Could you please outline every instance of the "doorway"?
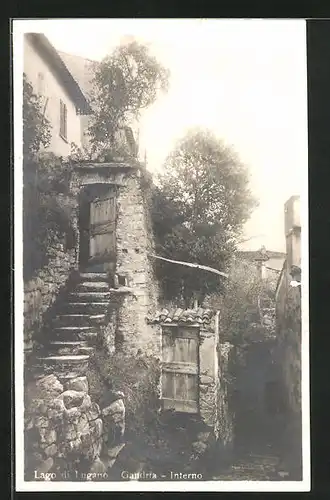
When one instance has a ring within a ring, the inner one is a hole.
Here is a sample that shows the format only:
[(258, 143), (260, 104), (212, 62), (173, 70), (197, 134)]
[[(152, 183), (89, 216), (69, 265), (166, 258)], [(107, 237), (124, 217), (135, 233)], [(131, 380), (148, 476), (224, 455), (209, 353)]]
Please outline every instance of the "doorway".
[(115, 270), (116, 254), (116, 191), (114, 186), (102, 184), (92, 184), (84, 187), (80, 193), (79, 212), (80, 243), (79, 262), (80, 270), (84, 272), (105, 272), (113, 274)]

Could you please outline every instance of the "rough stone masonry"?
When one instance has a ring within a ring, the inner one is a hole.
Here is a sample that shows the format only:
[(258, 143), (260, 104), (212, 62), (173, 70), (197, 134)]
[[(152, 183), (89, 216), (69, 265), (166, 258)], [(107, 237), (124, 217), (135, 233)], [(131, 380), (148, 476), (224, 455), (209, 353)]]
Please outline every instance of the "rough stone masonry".
[(84, 479), (84, 474), (97, 474), (100, 479), (106, 479), (107, 472), (113, 465), (117, 455), (123, 446), (122, 440), (125, 429), (125, 407), (120, 393), (109, 406), (101, 409), (88, 395), (88, 383), (86, 377), (79, 377), (69, 380), (63, 386), (54, 375), (49, 375), (29, 385), (27, 392), (25, 418), (25, 440), (26, 480), (45, 480), (45, 474), (49, 474), (51, 479), (58, 480), (79, 480)]
[(77, 194), (82, 187), (89, 185), (106, 184), (113, 186), (116, 191), (116, 244), (115, 281), (116, 291), (113, 292), (111, 300), (116, 303), (116, 312), (113, 316), (114, 328), (105, 330), (105, 335), (114, 335), (115, 339), (105, 338), (106, 345), (117, 344), (113, 347), (125, 349), (134, 355), (141, 349), (146, 355), (153, 354), (160, 356), (161, 350), (161, 337), (159, 328), (147, 324), (146, 315), (156, 312), (159, 294), (158, 285), (153, 270), (153, 265), (148, 256), (149, 253), (153, 253), (153, 241), (149, 210), (150, 180), (147, 173), (140, 165), (114, 164), (97, 164), (77, 166), (72, 183), (72, 188)]

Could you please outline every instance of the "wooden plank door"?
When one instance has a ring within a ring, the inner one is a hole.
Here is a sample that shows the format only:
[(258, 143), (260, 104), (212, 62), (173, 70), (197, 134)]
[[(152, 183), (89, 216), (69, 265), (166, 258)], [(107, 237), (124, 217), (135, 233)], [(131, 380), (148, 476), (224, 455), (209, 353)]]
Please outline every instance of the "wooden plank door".
[(199, 392), (198, 388), (199, 372), (199, 328), (194, 328), (164, 327), (162, 334), (162, 400), (164, 409), (172, 409), (179, 412), (194, 413), (198, 413), (199, 409)]
[(88, 264), (100, 264), (110, 262), (115, 259), (116, 249), (116, 236), (115, 232), (116, 218), (116, 202), (115, 193), (109, 192), (101, 196), (94, 198), (90, 203), (90, 216), (89, 239), (89, 255)]

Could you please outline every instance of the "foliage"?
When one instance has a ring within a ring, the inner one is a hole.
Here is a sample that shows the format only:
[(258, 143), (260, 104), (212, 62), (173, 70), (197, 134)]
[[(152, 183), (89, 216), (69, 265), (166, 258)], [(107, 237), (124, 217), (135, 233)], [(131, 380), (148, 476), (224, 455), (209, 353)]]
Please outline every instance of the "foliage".
[[(248, 188), (248, 171), (233, 151), (214, 136), (210, 131), (197, 129), (191, 131), (179, 141), (176, 147), (165, 161), (164, 172), (158, 179), (159, 186), (154, 190), (153, 203), (153, 218), (157, 250), (164, 257), (202, 264), (222, 270), (235, 249), (235, 245), (244, 225), (256, 203)], [(199, 271), (161, 263), (158, 267), (159, 276), (164, 285), (166, 295), (170, 298), (182, 294), (188, 303), (198, 291), (202, 300), (204, 295), (220, 287), (219, 277)]]
[(120, 129), (114, 133), (114, 139), (111, 147), (105, 147), (103, 143), (97, 142), (89, 142), (79, 148), (75, 143), (71, 142), (71, 149), (69, 159), (71, 163), (96, 162), (118, 162), (128, 161), (131, 163), (136, 161), (136, 153), (135, 149), (129, 146), (124, 135), (125, 133), (124, 129)]
[(151, 105), (156, 99), (159, 93), (167, 90), (169, 73), (149, 52), (148, 47), (133, 41), (127, 44), (117, 47), (113, 53), (105, 58), (96, 69), (93, 80), (92, 105), (94, 111), (89, 131), (92, 145), (98, 149), (109, 150), (111, 151), (115, 143), (115, 135), (118, 130), (140, 116), (140, 112)]
[(25, 159), (23, 167), (24, 178), (23, 199), (24, 262), (24, 273), (25, 279), (30, 279), (35, 271), (46, 265), (53, 252), (54, 247), (61, 243), (68, 249), (72, 248), (75, 244), (76, 233), (72, 224), (72, 220), (76, 205), (76, 201), (69, 189), (69, 183), (71, 172), (71, 166), (51, 153), (38, 155), (38, 159), (32, 160)]
[(117, 352), (110, 356), (106, 354), (104, 349), (100, 348), (91, 357), (89, 370), (87, 374), (90, 390), (90, 397), (103, 407), (110, 403), (114, 391), (120, 391), (124, 393), (125, 397), (124, 401), (126, 410), (126, 431), (128, 436), (144, 440), (150, 438), (150, 427), (158, 418), (158, 384), (160, 372), (159, 361), (151, 356), (132, 356), (123, 352)]
[(224, 287), (224, 291), (222, 295), (216, 294), (208, 298), (208, 306), (220, 310), (220, 326), (221, 336), (233, 344), (240, 347), (244, 346), (252, 340), (257, 338), (266, 333), (261, 324), (260, 312), (258, 303), (260, 297), (267, 297), (275, 303), (274, 284), (272, 279), (268, 279), (262, 280), (260, 276), (259, 271), (252, 263), (234, 258), (229, 269), (229, 277)]
[(29, 157), (30, 158), (36, 155), (42, 147), (46, 148), (49, 144), (51, 136), (51, 125), (47, 118), (45, 117), (46, 103), (43, 103), (42, 97), (35, 94), (32, 87), (25, 74), (23, 76), (23, 155), (25, 159)]
[(51, 135), (51, 125), (45, 116), (46, 106), (42, 97), (35, 94), (31, 85), (24, 74), (23, 83), (23, 219), (24, 243), (24, 275), (25, 279), (31, 278), (36, 270), (44, 266), (48, 261), (54, 246), (66, 239), (67, 247), (72, 247), (74, 236), (71, 220), (74, 201), (69, 191), (69, 182), (71, 171), (69, 165), (64, 163), (62, 159), (50, 153), (41, 153), (42, 149), (49, 146)]

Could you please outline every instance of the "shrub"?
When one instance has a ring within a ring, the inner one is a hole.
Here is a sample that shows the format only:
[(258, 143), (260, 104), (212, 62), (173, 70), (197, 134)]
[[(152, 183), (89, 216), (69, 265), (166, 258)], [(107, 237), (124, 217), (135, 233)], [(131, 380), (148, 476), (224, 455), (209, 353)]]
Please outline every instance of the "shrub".
[(72, 222), (77, 202), (75, 198), (70, 192), (69, 185), (71, 173), (71, 167), (61, 159), (50, 153), (46, 153), (33, 159), (24, 159), (23, 215), (24, 247), (24, 279), (30, 279), (36, 271), (46, 265), (54, 247), (62, 243), (66, 249), (73, 248), (76, 242), (76, 234)]
[(121, 352), (117, 352), (109, 356), (99, 347), (91, 357), (89, 370), (87, 375), (90, 389), (90, 395), (102, 408), (111, 403), (115, 398), (114, 392), (119, 391), (123, 392), (125, 396), (124, 400), (126, 409), (126, 435), (145, 442), (151, 438), (151, 428), (158, 419), (158, 387), (160, 372), (160, 362), (152, 356), (134, 356)]

